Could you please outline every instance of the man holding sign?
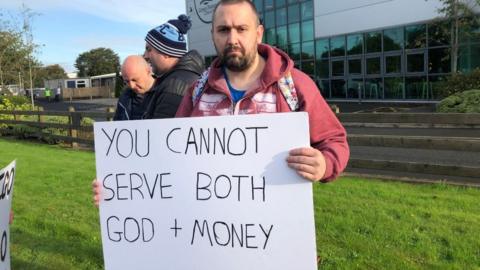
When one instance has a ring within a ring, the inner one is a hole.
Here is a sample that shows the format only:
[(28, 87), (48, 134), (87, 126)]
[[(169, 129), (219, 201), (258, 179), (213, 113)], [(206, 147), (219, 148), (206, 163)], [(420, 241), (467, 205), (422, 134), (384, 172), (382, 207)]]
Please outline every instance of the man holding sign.
[(310, 130), (310, 140), (311, 148), (302, 148), (292, 150), (287, 160), (290, 167), (294, 169), (303, 177), (311, 181), (318, 181), (327, 182), (335, 179), (346, 167), (349, 156), (349, 149), (346, 139), (346, 132), (322, 97), (314, 82), (305, 74), (295, 68), (292, 60), (283, 52), (270, 46), (261, 43), (264, 30), (252, 1), (246, 0), (221, 0), (215, 8), (213, 15), (212, 30), (212, 37), (217, 53), (217, 58), (197, 82), (192, 90), (187, 92), (177, 112), (178, 117), (270, 113), (294, 111), (308, 111)]

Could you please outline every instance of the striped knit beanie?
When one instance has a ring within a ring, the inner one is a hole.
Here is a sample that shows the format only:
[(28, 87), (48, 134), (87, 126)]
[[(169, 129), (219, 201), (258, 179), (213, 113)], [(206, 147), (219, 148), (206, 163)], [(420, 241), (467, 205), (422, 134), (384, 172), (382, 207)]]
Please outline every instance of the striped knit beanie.
[(192, 24), (190, 18), (183, 14), (178, 17), (178, 19), (170, 20), (166, 23), (159, 26), (149, 31), (145, 39), (145, 41), (157, 50), (162, 53), (171, 56), (180, 58), (189, 51), (188, 50), (186, 39), (186, 35)]

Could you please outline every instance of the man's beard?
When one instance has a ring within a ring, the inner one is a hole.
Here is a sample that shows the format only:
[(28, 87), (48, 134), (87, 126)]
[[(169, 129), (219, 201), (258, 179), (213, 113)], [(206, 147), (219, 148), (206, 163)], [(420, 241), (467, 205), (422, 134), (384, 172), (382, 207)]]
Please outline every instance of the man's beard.
[[(254, 59), (254, 55), (247, 55), (244, 49), (240, 47), (236, 46), (227, 46), (220, 55), (220, 64), (232, 71), (236, 72), (240, 72), (245, 70), (249, 68), (252, 64)], [(228, 55), (232, 52), (239, 52), (241, 56), (235, 55)]]

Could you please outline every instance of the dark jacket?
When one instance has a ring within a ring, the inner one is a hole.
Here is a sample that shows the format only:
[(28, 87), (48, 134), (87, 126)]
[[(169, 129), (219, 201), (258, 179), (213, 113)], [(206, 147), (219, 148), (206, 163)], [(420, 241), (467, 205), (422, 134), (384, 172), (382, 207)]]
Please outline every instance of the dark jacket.
[[(174, 117), (185, 93), (198, 78), (204, 70), (204, 64), (203, 57), (197, 51), (193, 50), (183, 56), (173, 68), (156, 79), (155, 83), (151, 90), (146, 93), (143, 99), (139, 99), (136, 95), (133, 90), (127, 88), (119, 98), (115, 115), (113, 120), (128, 120), (149, 119), (170, 118)], [(134, 112), (143, 112), (140, 115)]]

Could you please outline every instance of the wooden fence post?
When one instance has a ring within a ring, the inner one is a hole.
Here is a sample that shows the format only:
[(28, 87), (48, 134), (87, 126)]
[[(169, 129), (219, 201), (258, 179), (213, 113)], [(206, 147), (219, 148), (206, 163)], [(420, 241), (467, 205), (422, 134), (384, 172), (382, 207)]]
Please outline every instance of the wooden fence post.
[[(78, 137), (78, 129), (80, 126), (80, 116), (77, 112), (76, 114), (74, 107), (70, 106), (68, 111), (70, 112), (70, 117), (69, 115), (70, 123), (69, 135), (74, 139)], [(74, 141), (73, 140), (71, 144), (72, 148), (79, 148), (78, 143)]]
[[(115, 108), (113, 107), (108, 107), (107, 109), (107, 113), (111, 113), (115, 112)], [(113, 121), (113, 118), (108, 116), (107, 116), (106, 120), (109, 121)]]
[[(39, 113), (38, 116), (38, 122), (40, 123), (44, 122), (44, 120), (45, 116), (43, 114)], [(40, 106), (39, 105), (38, 110), (39, 112), (43, 112), (44, 110), (44, 108)]]

